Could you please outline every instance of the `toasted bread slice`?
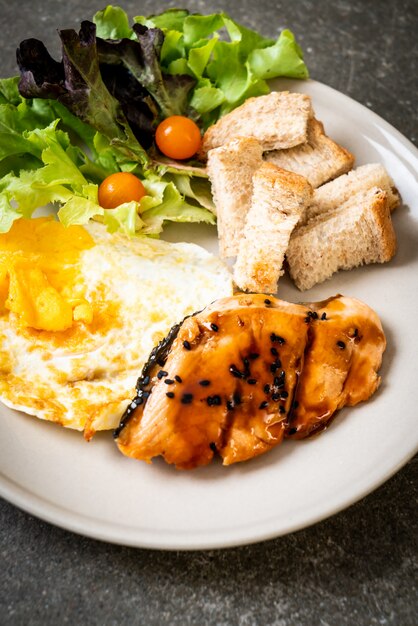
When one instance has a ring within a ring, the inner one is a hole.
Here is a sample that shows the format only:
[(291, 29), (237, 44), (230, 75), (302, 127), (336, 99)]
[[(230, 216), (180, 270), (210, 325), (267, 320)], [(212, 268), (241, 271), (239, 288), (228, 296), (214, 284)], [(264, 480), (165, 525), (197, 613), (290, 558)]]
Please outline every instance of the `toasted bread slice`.
[(273, 92), (268, 95), (250, 98), (243, 104), (221, 118), (205, 132), (199, 157), (204, 158), (209, 150), (226, 144), (239, 137), (252, 137), (261, 142), (264, 151), (289, 148), (307, 142), (307, 134), (308, 120), (313, 116), (313, 112), (310, 97), (304, 94), (284, 92)]
[(308, 141), (304, 144), (287, 149), (268, 152), (264, 155), (264, 159), (280, 167), (304, 176), (314, 188), (349, 171), (353, 167), (354, 157), (350, 152), (336, 143), (325, 134), (323, 124), (313, 117), (308, 124)]
[(234, 279), (240, 290), (258, 293), (276, 293), (278, 278), (283, 274), (282, 265), (291, 234), (300, 217), (311, 200), (313, 190), (305, 178), (277, 167), (270, 163), (263, 163), (255, 173), (253, 179), (253, 192), (251, 205), (248, 211), (234, 271)]
[(360, 166), (353, 170), (320, 187), (314, 191), (313, 200), (306, 213), (307, 220), (317, 215), (325, 213), (329, 211), (334, 211), (347, 202), (353, 202), (353, 198), (358, 194), (362, 194), (373, 187), (377, 187), (383, 190), (387, 193), (387, 199), (390, 211), (393, 211), (400, 203), (400, 197), (393, 181), (387, 172), (383, 165), (377, 163)]
[(299, 290), (307, 290), (331, 277), (336, 271), (351, 269), (364, 264), (388, 262), (396, 253), (396, 238), (391, 219), (387, 192), (375, 187), (353, 197), (353, 201), (348, 201), (337, 210), (313, 217), (306, 225), (298, 228), (292, 235), (286, 254), (290, 274)]
[(217, 222), (220, 256), (224, 258), (237, 255), (241, 236), (245, 221), (246, 215), (251, 203), (253, 174), (262, 163), (262, 151), (261, 144), (254, 138), (238, 138), (223, 146), (209, 151), (207, 169), (212, 188), (212, 192), (217, 216)]

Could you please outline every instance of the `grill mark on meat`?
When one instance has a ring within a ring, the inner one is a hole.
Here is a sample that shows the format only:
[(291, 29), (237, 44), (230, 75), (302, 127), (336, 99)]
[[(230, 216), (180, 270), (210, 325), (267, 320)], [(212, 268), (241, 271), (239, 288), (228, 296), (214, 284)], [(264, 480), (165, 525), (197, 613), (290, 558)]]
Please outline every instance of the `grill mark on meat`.
[[(309, 323), (307, 334), (307, 338), (302, 358), (298, 359), (296, 363), (296, 384), (295, 384), (289, 411), (287, 416), (287, 420), (286, 431), (288, 432), (291, 424), (295, 417), (295, 412), (298, 407), (296, 400), (297, 395), (300, 381), (306, 357), (311, 350), (314, 334), (311, 326)], [(312, 316), (308, 317), (312, 320)], [(318, 319), (318, 316), (315, 317)]]

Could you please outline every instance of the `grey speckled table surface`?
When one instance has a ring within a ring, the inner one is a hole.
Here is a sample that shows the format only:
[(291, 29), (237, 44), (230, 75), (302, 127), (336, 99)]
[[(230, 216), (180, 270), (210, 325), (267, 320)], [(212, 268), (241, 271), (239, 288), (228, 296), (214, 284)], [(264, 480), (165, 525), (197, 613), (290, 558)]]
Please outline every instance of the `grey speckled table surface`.
[[(151, 626), (202, 624), (342, 626), (381, 625), (411, 626), (418, 623), (417, 564), (417, 461), (412, 460), (383, 486), (358, 503), (331, 518), (303, 531), (256, 545), (220, 551), (182, 553), (149, 551), (108, 545), (53, 527), (0, 500), (0, 625), (58, 624), (140, 624)], [(224, 9), (243, 23), (273, 37), (285, 25), (294, 31), (305, 51), (312, 77), (329, 85), (363, 103), (390, 122), (413, 142), (418, 143), (417, 101), (418, 97), (418, 4), (416, 0), (333, 0), (297, 0), (286, 2), (272, 0), (151, 2), (124, 1), (123, 5), (130, 15), (152, 13), (169, 6), (181, 5), (204, 13)], [(100, 0), (21, 0), (17, 2), (0, 0), (1, 53), (0, 74), (6, 76), (16, 72), (14, 53), (17, 43), (28, 37), (38, 37), (57, 52), (56, 27), (73, 27), (105, 4)]]

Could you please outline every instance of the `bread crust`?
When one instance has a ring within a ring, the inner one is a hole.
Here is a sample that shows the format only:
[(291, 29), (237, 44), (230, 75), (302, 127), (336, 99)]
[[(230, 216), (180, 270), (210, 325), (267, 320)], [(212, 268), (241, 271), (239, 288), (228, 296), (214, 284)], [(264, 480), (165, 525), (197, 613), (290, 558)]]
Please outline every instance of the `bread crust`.
[(354, 156), (347, 150), (335, 142), (325, 134), (323, 124), (313, 117), (308, 123), (308, 139), (306, 143), (286, 150), (278, 150), (265, 153), (264, 159), (275, 164), (305, 177), (311, 185), (315, 188), (349, 171), (354, 166)]
[(312, 195), (312, 188), (303, 177), (280, 168), (270, 163), (264, 163), (253, 176), (253, 195), (251, 205), (248, 211), (234, 271), (234, 280), (241, 290), (256, 293), (276, 293), (278, 279), (283, 273), (283, 263), (290, 236)]
[(310, 219), (317, 215), (330, 211), (334, 211), (347, 202), (352, 204), (354, 196), (361, 194), (374, 187), (384, 190), (387, 193), (390, 212), (398, 207), (401, 201), (399, 193), (395, 186), (394, 182), (384, 167), (384, 166), (378, 163), (371, 164), (363, 165), (321, 186), (314, 191), (313, 200), (306, 214), (306, 219)]
[(210, 150), (208, 154), (207, 171), (211, 184), (216, 213), (219, 243), (219, 253), (222, 258), (233, 257), (237, 255), (247, 212), (250, 206), (253, 186), (253, 174), (262, 163), (262, 149), (260, 143), (255, 138), (238, 138), (223, 146)]
[(376, 190), (375, 199), (370, 208), (372, 214), (373, 214), (376, 226), (380, 234), (380, 242), (381, 248), (378, 262), (382, 263), (390, 261), (396, 253), (397, 249), (397, 241), (390, 213), (389, 201), (387, 192), (382, 190)]
[(255, 138), (263, 145), (263, 151), (288, 148), (307, 142), (308, 121), (313, 115), (311, 100), (309, 96), (302, 94), (285, 92), (272, 92), (268, 95), (249, 98), (243, 104), (221, 118), (205, 132), (199, 154), (201, 159), (205, 159), (209, 150), (223, 145), (238, 137), (246, 136)]
[(334, 212), (330, 212), (314, 217), (305, 225), (298, 228), (292, 235), (287, 252), (287, 259), (290, 275), (298, 288), (303, 291), (329, 278), (336, 272), (342, 269), (348, 270), (364, 264), (387, 262), (396, 254), (396, 238), (391, 218), (387, 192), (378, 188), (371, 188), (361, 198), (357, 196), (352, 204), (347, 203)]

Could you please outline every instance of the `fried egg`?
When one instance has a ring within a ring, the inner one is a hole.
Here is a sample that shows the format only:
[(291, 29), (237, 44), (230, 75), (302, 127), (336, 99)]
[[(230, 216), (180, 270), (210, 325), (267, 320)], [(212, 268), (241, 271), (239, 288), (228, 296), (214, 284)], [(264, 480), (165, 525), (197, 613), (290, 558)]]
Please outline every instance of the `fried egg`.
[(99, 223), (66, 228), (50, 218), (23, 219), (16, 221), (10, 233), (0, 236), (0, 399), (9, 407), (83, 432), (87, 440), (97, 431), (116, 427), (134, 392), (138, 374), (154, 346), (165, 337), (171, 326), (217, 299), (232, 294), (232, 280), (227, 268), (219, 259), (193, 243), (173, 243), (142, 237), (129, 238), (121, 234), (111, 234)]

